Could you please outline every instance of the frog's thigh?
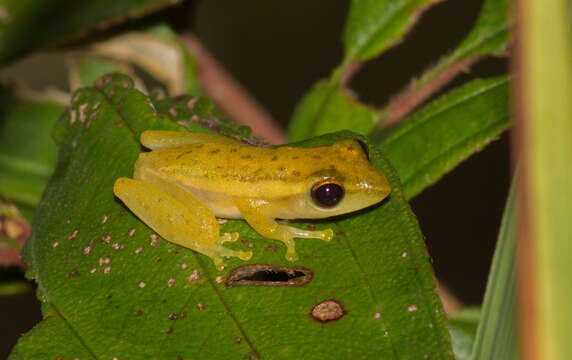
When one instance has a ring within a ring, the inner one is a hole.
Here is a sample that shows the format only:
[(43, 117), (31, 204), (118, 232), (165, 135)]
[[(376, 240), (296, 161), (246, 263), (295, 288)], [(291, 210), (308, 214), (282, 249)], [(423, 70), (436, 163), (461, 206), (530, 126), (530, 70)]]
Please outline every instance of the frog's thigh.
[(237, 200), (237, 205), (244, 219), (260, 234), (266, 237), (284, 242), (287, 247), (286, 258), (291, 261), (297, 260), (298, 256), (295, 250), (295, 245), (294, 238), (314, 238), (329, 241), (333, 236), (333, 232), (330, 228), (322, 231), (312, 231), (300, 229), (290, 226), (279, 224), (265, 211), (265, 206), (258, 205), (256, 201), (246, 200)]
[(225, 248), (219, 244), (230, 239), (235, 240), (237, 236), (226, 235), (219, 237), (219, 226), (211, 210), (187, 193), (183, 191), (175, 197), (159, 187), (142, 181), (125, 178), (119, 178), (114, 184), (114, 193), (126, 204), (129, 209), (163, 238), (174, 243), (194, 250), (210, 257), (219, 269), (223, 266), (222, 256), (237, 257), (246, 260), (251, 257), (251, 252), (236, 251)]
[(201, 143), (217, 143), (238, 144), (245, 145), (238, 141), (228, 137), (211, 134), (188, 132), (167, 131), (157, 130), (148, 130), (143, 132), (140, 139), (142, 144), (146, 147), (153, 150), (172, 147), (181, 145), (185, 145)]

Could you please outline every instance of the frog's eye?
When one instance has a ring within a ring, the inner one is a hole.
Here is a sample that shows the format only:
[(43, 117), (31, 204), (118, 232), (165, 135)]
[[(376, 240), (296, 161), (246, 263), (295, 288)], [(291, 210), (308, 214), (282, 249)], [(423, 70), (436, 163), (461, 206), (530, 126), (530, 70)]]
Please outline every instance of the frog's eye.
[(312, 186), (311, 191), (311, 195), (313, 200), (316, 205), (327, 208), (332, 207), (336, 205), (341, 201), (344, 196), (344, 188), (340, 185), (332, 181), (332, 179), (328, 179), (318, 182)]
[(362, 141), (358, 139), (356, 139), (356, 140), (360, 146), (368, 161), (370, 160), (370, 156), (368, 146)]

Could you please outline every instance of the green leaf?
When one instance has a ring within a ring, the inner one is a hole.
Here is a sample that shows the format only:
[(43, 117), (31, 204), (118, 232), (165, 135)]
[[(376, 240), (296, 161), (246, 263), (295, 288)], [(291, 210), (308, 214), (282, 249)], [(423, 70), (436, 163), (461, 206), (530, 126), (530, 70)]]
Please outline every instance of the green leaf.
[[(194, 57), (170, 27), (164, 24), (158, 24), (139, 31), (132, 31), (92, 45), (89, 49), (96, 53), (114, 59), (120, 63), (135, 65), (146, 72), (156, 82), (151, 84), (151, 90), (159, 84), (166, 89), (168, 94), (172, 96), (184, 94), (195, 95), (201, 95), (202, 91), (198, 80), (197, 67)], [(134, 70), (130, 69), (127, 73), (133, 77)]]
[(509, 34), (509, 17), (508, 0), (486, 0), (481, 11), (477, 22), (468, 35), (455, 50), (448, 61), (461, 61), (471, 56), (478, 55), (490, 55), (488, 54), (502, 55), (506, 51), (510, 39)]
[(381, 114), (370, 108), (359, 103), (343, 90), (338, 87), (333, 87), (329, 82), (323, 81), (317, 84), (307, 95), (297, 107), (289, 129), (289, 136), (291, 140), (296, 141), (308, 138), (312, 136), (320, 135), (345, 129), (350, 129), (355, 132), (366, 134), (371, 131), (381, 116)]
[(440, 0), (353, 0), (351, 6), (344, 34), (345, 56), (344, 63), (355, 61), (363, 61), (374, 57), (399, 41), (415, 22), (420, 12)]
[(44, 47), (48, 45), (61, 45), (75, 37), (129, 20), (134, 19), (167, 6), (179, 3), (181, 0), (130, 0), (126, 1), (104, 0), (93, 1), (87, 0), (66, 1), (42, 0), (0, 0), (0, 61), (1, 65), (39, 47)]
[(508, 78), (503, 76), (481, 80), (476, 80), (446, 94), (429, 104), (408, 118), (395, 125), (374, 134), (374, 141), (395, 166), (403, 182), (406, 195), (409, 199), (414, 197), (427, 187), (434, 183), (468, 157), (494, 140), (510, 125), (510, 116), (508, 106)]
[(479, 308), (469, 307), (459, 310), (461, 311), (455, 313), (449, 320), (452, 344), (456, 360), (467, 360), (471, 359), (472, 351), (481, 312)]
[(117, 72), (126, 72), (130, 69), (122, 63), (113, 59), (103, 57), (87, 53), (83, 53), (76, 56), (71, 57), (72, 61), (70, 61), (72, 65), (69, 70), (69, 75), (71, 79), (74, 79), (72, 88), (75, 89), (82, 87), (91, 86), (98, 79), (104, 75)]
[[(509, 29), (509, 17), (508, 0), (486, 0), (475, 25), (467, 36), (452, 53), (444, 58), (434, 67), (423, 75), (413, 86), (417, 88), (420, 88), (452, 66), (458, 65), (461, 70), (469, 66), (478, 56), (491, 55), (495, 55), (499, 56), (504, 55), (510, 42)], [(464, 61), (470, 62), (461, 66)]]
[(517, 348), (517, 327), (516, 274), (515, 256), (516, 244), (516, 220), (515, 187), (513, 183), (505, 208), (486, 289), (482, 314), (472, 352), (471, 360), (500, 359), (518, 359)]
[(0, 91), (0, 196), (28, 205), (35, 205), (39, 200), (43, 190), (54, 168), (56, 159), (56, 147), (50, 135), (51, 128), (63, 110), (63, 106), (55, 103), (17, 99), (10, 90)]
[(289, 137), (291, 141), (298, 141), (309, 137), (342, 130), (351, 130), (364, 135), (370, 132), (378, 121), (383, 118), (383, 113), (358, 102), (356, 97), (346, 87), (347, 77), (352, 71), (353, 63), (369, 59), (380, 54), (389, 47), (399, 41), (406, 32), (414, 23), (419, 13), (439, 0), (353, 0), (346, 25), (344, 37), (345, 51), (344, 58), (341, 65), (335, 69), (329, 79), (318, 82), (314, 88), (307, 93), (297, 107), (289, 127)]
[[(453, 359), (440, 301), (434, 292), (435, 282), (417, 222), (405, 199), (397, 176), (386, 160), (375, 148), (371, 149), (372, 163), (385, 173), (392, 187), (392, 194), (383, 203), (355, 214), (310, 223), (296, 222), (301, 227), (333, 228), (336, 234), (330, 243), (315, 240), (297, 241), (300, 261), (291, 263), (284, 259), (285, 249), (280, 243), (260, 237), (242, 220), (231, 220), (222, 226), (222, 231), (239, 231), (243, 240), (228, 246), (235, 248), (253, 248), (254, 255), (249, 264), (271, 264), (275, 266), (300, 266), (313, 273), (313, 280), (302, 286), (226, 286), (225, 280), (230, 270), (247, 263), (229, 258), (226, 271), (217, 272), (209, 258), (159, 239), (151, 241), (152, 232), (113, 196), (112, 189), (115, 178), (132, 175), (132, 166), (141, 149), (138, 139), (142, 129), (178, 129), (172, 122), (156, 117), (144, 96), (130, 87), (130, 82), (118, 75), (99, 82), (99, 87), (84, 89), (75, 94), (71, 112), (86, 111), (84, 122), (71, 122), (71, 115), (62, 118), (60, 157), (57, 168), (35, 216), (33, 238), (27, 244), (25, 258), (38, 285), (47, 320), (21, 340), (14, 352), (14, 358), (75, 358), (81, 350), (88, 358), (151, 359), (206, 359), (231, 358), (316, 359), (345, 357), (396, 359), (410, 358)], [(334, 299), (346, 313), (335, 321), (320, 323), (310, 316), (313, 306)], [(297, 146), (327, 145), (338, 138), (355, 137), (354, 133), (345, 132), (312, 139)], [(47, 330), (49, 321), (56, 324)]]

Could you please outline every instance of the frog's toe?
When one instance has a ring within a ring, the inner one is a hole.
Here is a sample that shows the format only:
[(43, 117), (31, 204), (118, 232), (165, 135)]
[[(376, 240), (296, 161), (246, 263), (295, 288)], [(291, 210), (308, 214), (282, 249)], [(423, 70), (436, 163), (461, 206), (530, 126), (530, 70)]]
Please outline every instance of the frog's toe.
[(242, 260), (245, 261), (246, 261), (250, 260), (253, 254), (252, 251), (238, 251), (237, 257)]
[(326, 229), (322, 231), (321, 232), (321, 240), (325, 241), (329, 241), (332, 239), (334, 234), (332, 229)]
[(237, 232), (230, 232), (232, 233), (226, 232), (228, 233), (225, 233), (220, 237), (219, 244), (222, 244), (226, 242), (234, 242), (238, 240), (239, 238), (239, 233)]
[(287, 260), (293, 262), (298, 260), (299, 258), (298, 254), (295, 252), (287, 252), (285, 256)]

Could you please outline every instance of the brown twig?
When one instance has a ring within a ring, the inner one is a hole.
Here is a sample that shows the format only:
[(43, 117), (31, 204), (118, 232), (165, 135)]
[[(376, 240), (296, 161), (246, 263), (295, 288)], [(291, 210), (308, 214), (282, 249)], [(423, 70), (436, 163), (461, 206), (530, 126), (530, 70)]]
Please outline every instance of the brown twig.
[[(401, 120), (427, 99), (438, 91), (445, 85), (462, 72), (466, 72), (475, 62), (482, 58), (479, 56), (473, 56), (463, 61), (454, 63), (440, 71), (434, 76), (420, 84), (419, 81), (413, 80), (407, 88), (393, 98), (386, 107), (387, 116), (382, 126), (388, 126)], [(425, 73), (429, 74), (435, 71), (435, 69), (431, 69)]]
[(271, 115), (260, 106), (253, 97), (248, 94), (223, 68), (217, 60), (205, 49), (197, 38), (189, 34), (184, 34), (180, 36), (182, 42), (194, 56), (197, 62), (199, 80), (205, 93), (230, 117), (235, 121), (240, 124), (249, 126), (255, 135), (266, 139), (273, 144), (279, 144), (287, 142), (287, 138), (283, 129), (272, 119)]

